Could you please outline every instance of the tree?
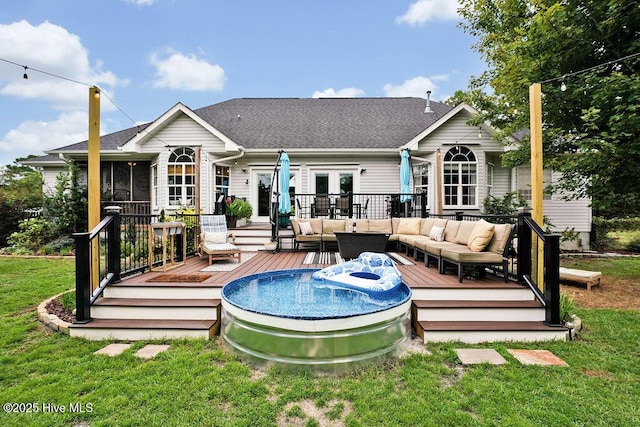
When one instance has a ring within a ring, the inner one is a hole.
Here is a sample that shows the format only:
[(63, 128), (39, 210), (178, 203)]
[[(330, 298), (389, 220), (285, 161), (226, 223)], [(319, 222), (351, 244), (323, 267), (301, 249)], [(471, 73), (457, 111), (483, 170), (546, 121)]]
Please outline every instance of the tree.
[(18, 231), (20, 221), (29, 217), (28, 211), (43, 208), (44, 198), (42, 188), (43, 184), (41, 175), (38, 171), (31, 167), (22, 165), (20, 162), (36, 156), (31, 156), (23, 158), (18, 158), (10, 165), (3, 168), (0, 173), (0, 219), (0, 247), (7, 246), (7, 238), (14, 232)]
[[(529, 140), (527, 135), (520, 139), (513, 137), (529, 127), (529, 86), (536, 82), (543, 82), (543, 117), (545, 166), (562, 173), (563, 178), (556, 187), (568, 197), (590, 196), (596, 214), (608, 216), (640, 214), (640, 180), (636, 179), (640, 166), (640, 118), (637, 113), (640, 108), (640, 54), (640, 7), (636, 2), (621, 0), (461, 0), (460, 12), (466, 22), (462, 24), (464, 30), (479, 38), (475, 48), (485, 57), (489, 68), (485, 73), (471, 81), (467, 92), (457, 93), (454, 97), (468, 101), (481, 112), (476, 121), (490, 120), (500, 131), (496, 137), (505, 144), (516, 144), (518, 149), (505, 155), (503, 160), (510, 165), (522, 164), (528, 158)], [(492, 88), (491, 103), (477, 93), (488, 87)]]
[(88, 221), (87, 207), (88, 203), (86, 186), (81, 186), (79, 182), (79, 167), (72, 161), (68, 163), (67, 170), (61, 173), (57, 176), (56, 189), (55, 194), (48, 198), (46, 205), (46, 214), (51, 220), (55, 224), (58, 236), (62, 236), (69, 235), (76, 232), (82, 232), (87, 231)]

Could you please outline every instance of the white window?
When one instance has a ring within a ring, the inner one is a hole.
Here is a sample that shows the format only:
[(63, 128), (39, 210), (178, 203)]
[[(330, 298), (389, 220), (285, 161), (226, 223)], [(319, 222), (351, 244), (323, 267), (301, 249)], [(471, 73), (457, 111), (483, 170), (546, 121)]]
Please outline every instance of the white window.
[(151, 201), (153, 206), (158, 206), (158, 168), (157, 164), (153, 164), (151, 167), (152, 183), (152, 199)]
[(450, 208), (477, 207), (477, 163), (475, 155), (471, 150), (463, 146), (457, 146), (450, 149), (444, 156), (444, 206)]
[(414, 165), (413, 169), (414, 187), (414, 193), (420, 193), (425, 192), (428, 201), (429, 191), (429, 181), (430, 165), (431, 164), (427, 163), (422, 164)]
[(195, 152), (190, 148), (184, 146), (173, 151), (169, 157), (168, 168), (168, 180), (169, 202), (169, 206), (193, 206), (195, 195)]
[(493, 163), (487, 163), (486, 166), (486, 192), (487, 196), (492, 195), (493, 195), (493, 191), (494, 171), (494, 167)]

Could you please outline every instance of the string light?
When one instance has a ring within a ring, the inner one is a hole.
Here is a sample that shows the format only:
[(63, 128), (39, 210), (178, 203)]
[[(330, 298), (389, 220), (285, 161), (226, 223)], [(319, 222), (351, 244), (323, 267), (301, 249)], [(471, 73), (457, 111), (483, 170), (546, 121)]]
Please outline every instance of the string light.
[(30, 67), (26, 65), (19, 64), (13, 61), (2, 58), (0, 58), (0, 61), (23, 68), (24, 70), (23, 79), (28, 80), (29, 78), (26, 70), (31, 70), (51, 77), (67, 81), (89, 87), (96, 87), (98, 90), (95, 95), (97, 97), (104, 95), (111, 103), (116, 108), (136, 126), (138, 133), (143, 132), (147, 133), (150, 137), (154, 138), (168, 146), (169, 144), (158, 137), (152, 134), (145, 129), (141, 129), (140, 125), (128, 114), (104, 91), (96, 85), (83, 82), (67, 77), (59, 75), (42, 70)]
[(561, 80), (562, 82), (561, 87), (560, 87), (562, 91), (565, 91), (567, 87), (564, 81), (567, 77), (569, 77), (585, 73), (599, 68), (608, 66), (613, 64), (617, 64), (628, 59), (631, 59), (640, 56), (640, 52), (632, 54), (613, 60), (600, 64), (584, 69), (577, 71), (565, 74), (561, 76), (545, 80), (540, 82), (542, 84), (548, 83)]

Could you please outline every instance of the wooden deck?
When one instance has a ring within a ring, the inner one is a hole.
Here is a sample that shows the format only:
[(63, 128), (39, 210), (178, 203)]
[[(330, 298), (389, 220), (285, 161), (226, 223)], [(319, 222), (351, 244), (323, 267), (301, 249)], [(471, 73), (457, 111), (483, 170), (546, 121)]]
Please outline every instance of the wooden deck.
[[(154, 277), (164, 274), (208, 274), (212, 276), (199, 284), (210, 286), (222, 286), (234, 279), (251, 274), (276, 270), (306, 268), (323, 268), (329, 266), (325, 264), (302, 264), (307, 252), (282, 252), (274, 253), (266, 251), (259, 251), (257, 255), (242, 264), (231, 271), (225, 272), (206, 272), (200, 271), (208, 266), (206, 258), (195, 257), (187, 259), (185, 264), (166, 272), (150, 272), (126, 278), (122, 281), (128, 284), (146, 282)], [(422, 261), (417, 261), (405, 256), (409, 260), (415, 265), (397, 265), (403, 276), (403, 281), (412, 288), (466, 288), (480, 286), (505, 286), (504, 280), (490, 274), (483, 278), (467, 279), (462, 284), (458, 283), (456, 274), (452, 271), (445, 275), (439, 274), (435, 266), (427, 268)], [(507, 283), (508, 287), (519, 286), (513, 283)]]

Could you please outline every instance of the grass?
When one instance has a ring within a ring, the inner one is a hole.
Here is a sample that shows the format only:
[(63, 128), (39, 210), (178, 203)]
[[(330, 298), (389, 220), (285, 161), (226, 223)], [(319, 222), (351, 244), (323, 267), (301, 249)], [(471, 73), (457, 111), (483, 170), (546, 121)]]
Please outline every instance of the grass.
[[(462, 366), (455, 355), (455, 348), (470, 347), (459, 343), (429, 345), (430, 355), (414, 354), (383, 366), (373, 366), (339, 377), (316, 377), (303, 373), (290, 373), (273, 370), (263, 373), (255, 371), (224, 350), (217, 339), (208, 341), (173, 341), (169, 350), (150, 360), (142, 361), (132, 354), (147, 343), (138, 342), (122, 355), (113, 358), (92, 354), (107, 343), (86, 341), (47, 331), (36, 319), (35, 308), (42, 300), (72, 287), (74, 263), (66, 260), (0, 258), (0, 402), (7, 403), (38, 404), (39, 413), (0, 413), (0, 426), (68, 426), (80, 423), (92, 426), (183, 426), (204, 425), (227, 426), (321, 425), (321, 419), (352, 426), (407, 426), (420, 425), (503, 426), (640, 425), (640, 387), (640, 371), (638, 339), (640, 332), (640, 310), (577, 309), (587, 328), (580, 339), (572, 342), (490, 344), (474, 346), (496, 349), (509, 363), (501, 366), (482, 365)], [(548, 349), (567, 362), (569, 367), (522, 366), (506, 352), (508, 348)], [(41, 412), (44, 404), (66, 407), (65, 413)], [(638, 271), (640, 260), (624, 268), (629, 273)], [(78, 404), (86, 411), (72, 413), (69, 406)]]

